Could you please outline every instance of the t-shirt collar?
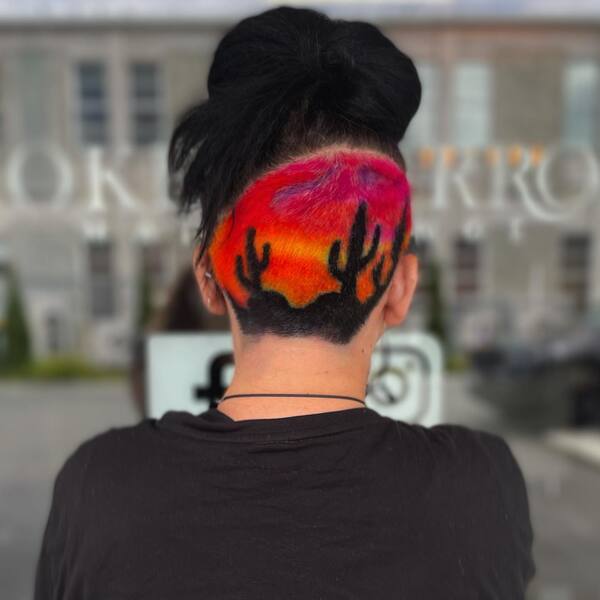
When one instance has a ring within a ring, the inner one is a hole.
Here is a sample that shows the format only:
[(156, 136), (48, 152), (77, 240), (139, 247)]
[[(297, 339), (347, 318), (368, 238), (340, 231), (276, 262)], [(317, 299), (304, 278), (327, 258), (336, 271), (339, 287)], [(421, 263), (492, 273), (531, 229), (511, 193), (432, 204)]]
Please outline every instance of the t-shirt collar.
[(169, 411), (156, 421), (156, 427), (196, 437), (219, 439), (223, 441), (233, 441), (291, 439), (297, 439), (322, 435), (363, 427), (371, 423), (381, 421), (384, 417), (369, 407), (352, 408), (341, 410), (278, 418), (249, 419), (236, 421), (214, 407), (198, 414), (182, 411)]

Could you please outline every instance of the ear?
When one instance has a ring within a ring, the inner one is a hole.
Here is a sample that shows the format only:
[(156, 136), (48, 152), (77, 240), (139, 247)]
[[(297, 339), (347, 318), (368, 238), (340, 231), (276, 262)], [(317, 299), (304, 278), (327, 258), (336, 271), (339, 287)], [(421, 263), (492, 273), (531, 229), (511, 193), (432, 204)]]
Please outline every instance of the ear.
[(208, 252), (206, 250), (198, 262), (197, 261), (200, 246), (196, 246), (193, 253), (192, 264), (202, 300), (207, 310), (213, 314), (218, 315), (222, 315), (227, 313), (226, 301), (223, 294), (216, 281), (210, 263)]
[(387, 327), (392, 327), (401, 324), (405, 319), (411, 304), (418, 281), (418, 257), (413, 253), (406, 253), (401, 256), (396, 268), (390, 284), (386, 302), (383, 313), (384, 322)]

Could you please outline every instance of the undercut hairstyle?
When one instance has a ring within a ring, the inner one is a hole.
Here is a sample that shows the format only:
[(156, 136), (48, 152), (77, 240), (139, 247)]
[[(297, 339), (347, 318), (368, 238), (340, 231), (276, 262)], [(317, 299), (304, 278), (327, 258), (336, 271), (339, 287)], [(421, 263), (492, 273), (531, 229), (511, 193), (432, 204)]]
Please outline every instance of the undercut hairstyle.
[(176, 195), (182, 214), (200, 206), (200, 223), (196, 231), (198, 262), (208, 250), (216, 282), (231, 302), (244, 334), (315, 335), (334, 343), (347, 343), (362, 325), (388, 285), (399, 257), (408, 245), (411, 230), (410, 189), (399, 144), (421, 101), (421, 85), (414, 63), (376, 27), (366, 22), (336, 20), (312, 9), (281, 7), (244, 19), (228, 31), (217, 46), (207, 79), (208, 97), (181, 115), (170, 140), (168, 161), (170, 174), (179, 185)]

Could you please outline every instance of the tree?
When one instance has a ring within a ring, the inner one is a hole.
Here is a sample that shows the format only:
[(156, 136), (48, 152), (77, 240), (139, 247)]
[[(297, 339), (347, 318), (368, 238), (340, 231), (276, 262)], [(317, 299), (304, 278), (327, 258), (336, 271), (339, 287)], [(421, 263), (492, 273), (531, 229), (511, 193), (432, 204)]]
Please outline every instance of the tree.
[(7, 268), (7, 274), (8, 288), (6, 309), (5, 314), (5, 334), (6, 342), (5, 346), (6, 350), (2, 360), (2, 365), (9, 368), (21, 367), (30, 363), (32, 358), (30, 336), (17, 276), (13, 269)]
[(445, 310), (441, 282), (441, 275), (439, 265), (436, 260), (432, 260), (428, 266), (429, 288), (429, 297), (427, 321), (426, 326), (428, 331), (435, 335), (439, 340), (443, 347), (446, 347), (447, 341), (447, 335), (445, 319)]

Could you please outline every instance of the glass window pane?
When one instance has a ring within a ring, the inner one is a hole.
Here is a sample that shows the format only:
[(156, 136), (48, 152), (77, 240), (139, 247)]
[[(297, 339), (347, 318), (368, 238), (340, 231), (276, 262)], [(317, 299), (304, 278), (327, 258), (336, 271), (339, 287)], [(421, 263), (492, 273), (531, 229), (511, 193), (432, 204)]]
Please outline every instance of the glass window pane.
[(600, 95), (600, 65), (596, 62), (589, 60), (585, 61), (575, 61), (568, 64), (565, 69), (563, 79), (563, 137), (570, 142), (577, 143), (586, 143), (593, 144), (597, 142)]
[(159, 140), (161, 136), (161, 101), (160, 74), (158, 65), (150, 62), (139, 62), (130, 64), (130, 93), (131, 115), (131, 133), (133, 143), (137, 145), (151, 144)]
[(406, 133), (405, 142), (407, 146), (420, 147), (435, 144), (439, 137), (438, 133), (439, 113), (438, 109), (439, 89), (439, 69), (434, 65), (430, 63), (418, 63), (417, 68), (422, 86), (422, 93), (421, 104)]
[(78, 65), (78, 75), (81, 137), (81, 141), (85, 144), (105, 144), (108, 140), (108, 107), (105, 65), (99, 62), (83, 62)]
[(490, 143), (492, 134), (491, 109), (491, 70), (487, 64), (479, 62), (465, 62), (456, 66), (453, 75), (452, 90), (451, 143), (461, 146), (483, 147)]

